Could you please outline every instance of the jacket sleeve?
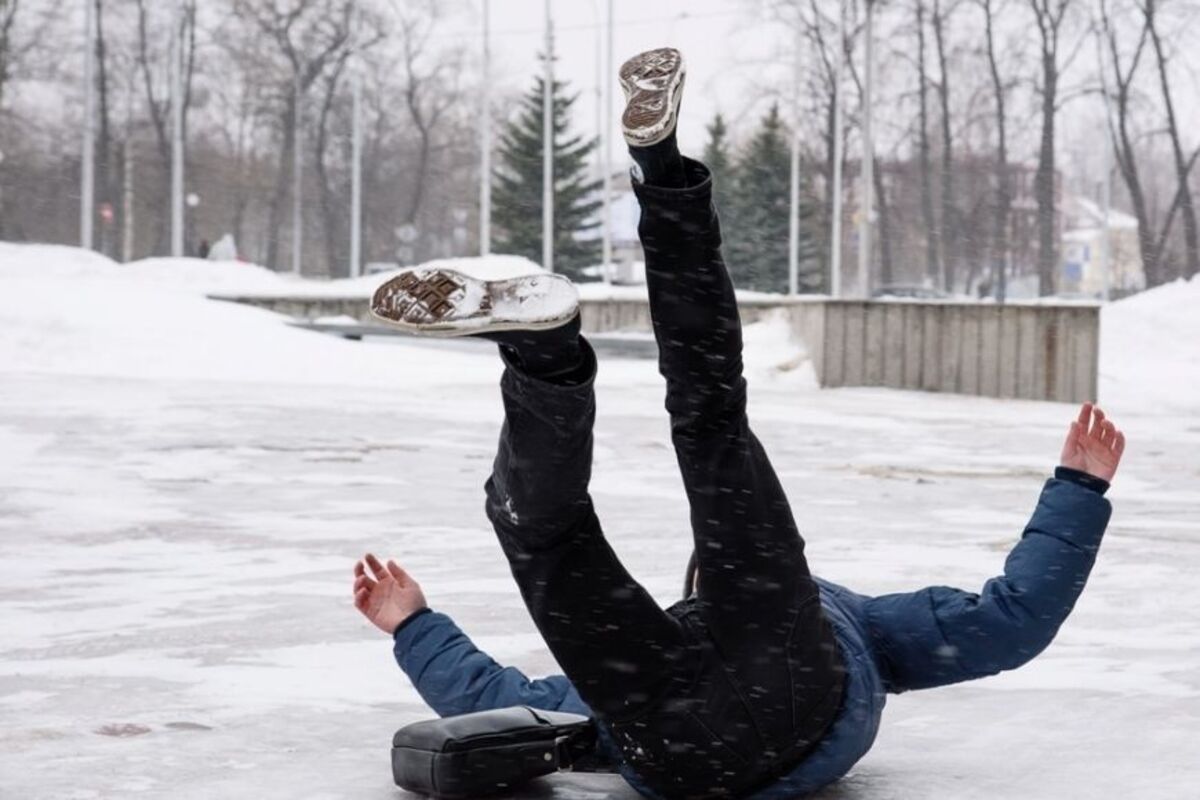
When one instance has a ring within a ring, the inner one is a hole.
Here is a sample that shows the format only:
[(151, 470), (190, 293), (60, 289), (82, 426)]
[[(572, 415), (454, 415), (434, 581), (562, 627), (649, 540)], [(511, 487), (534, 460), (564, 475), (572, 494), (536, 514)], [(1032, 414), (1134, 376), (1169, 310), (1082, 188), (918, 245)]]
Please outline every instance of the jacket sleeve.
[(1006, 559), (1003, 574), (986, 582), (979, 594), (938, 586), (913, 593), (880, 596), (867, 602), (866, 617), (886, 687), (892, 692), (929, 688), (987, 676), (1023, 665), (1050, 645), (1085, 586), (1111, 514), (1111, 507), (1101, 492), (1072, 480), (1051, 479), (1046, 483), (1035, 510), (1019, 541)]
[(555, 676), (533, 681), (513, 667), (500, 667), (491, 657), (479, 650), (447, 615), (426, 610), (413, 616), (394, 633), (394, 657), (422, 698), (441, 717), (506, 707), (523, 705), (538, 709), (592, 715), (566, 676)]

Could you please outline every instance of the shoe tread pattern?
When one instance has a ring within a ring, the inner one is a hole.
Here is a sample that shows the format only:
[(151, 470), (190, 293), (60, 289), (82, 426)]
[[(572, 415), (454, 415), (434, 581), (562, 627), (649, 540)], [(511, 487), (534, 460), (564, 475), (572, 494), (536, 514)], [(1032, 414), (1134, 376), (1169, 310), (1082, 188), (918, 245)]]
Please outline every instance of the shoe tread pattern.
[(632, 131), (653, 125), (671, 111), (668, 101), (674, 75), (680, 69), (681, 61), (678, 51), (670, 48), (662, 48), (639, 54), (625, 63), (620, 72), (620, 78), (627, 97), (627, 104), (622, 120), (625, 129)]
[(455, 310), (456, 304), (464, 297), (465, 286), (454, 278), (442, 272), (436, 272), (423, 277), (408, 271), (389, 282), (377, 294), (375, 300), (375, 311), (385, 318), (415, 324), (441, 321)]

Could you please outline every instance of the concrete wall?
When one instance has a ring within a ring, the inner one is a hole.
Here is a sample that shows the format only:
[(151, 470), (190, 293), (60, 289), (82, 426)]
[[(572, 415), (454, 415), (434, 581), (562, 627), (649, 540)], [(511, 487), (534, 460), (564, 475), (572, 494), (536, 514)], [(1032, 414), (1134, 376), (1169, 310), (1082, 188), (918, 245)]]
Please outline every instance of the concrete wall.
[[(745, 298), (739, 302), (743, 322), (749, 323), (782, 309), (801, 340), (805, 342), (822, 387), (874, 386), (1008, 398), (1077, 402), (1096, 399), (1098, 370), (1099, 306), (1092, 305), (995, 304), (837, 300), (818, 298)], [(309, 321), (319, 317), (344, 316), (371, 323), (365, 297), (263, 296), (213, 296), (218, 299), (247, 303)], [(651, 331), (648, 303), (640, 299), (584, 300), (581, 304), (583, 329), (588, 332)]]
[(1075, 402), (1095, 399), (1097, 390), (1099, 333), (1099, 307), (1092, 305), (1048, 306), (902, 302), (861, 302), (825, 300), (821, 340), (821, 367), (817, 370), (823, 386), (879, 386), (1000, 397)]

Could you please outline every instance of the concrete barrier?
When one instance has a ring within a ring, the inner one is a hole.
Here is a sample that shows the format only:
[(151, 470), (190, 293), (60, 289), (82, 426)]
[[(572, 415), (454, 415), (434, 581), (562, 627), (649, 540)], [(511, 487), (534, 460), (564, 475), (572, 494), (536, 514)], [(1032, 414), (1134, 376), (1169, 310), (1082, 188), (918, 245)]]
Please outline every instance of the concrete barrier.
[(867, 302), (824, 300), (819, 321), (808, 320), (809, 329), (819, 328), (820, 334), (807, 334), (822, 386), (875, 386), (998, 397), (1073, 402), (1096, 399), (1099, 343), (1099, 307), (1095, 305), (991, 304), (933, 302)]
[[(1007, 398), (1076, 402), (1096, 399), (1099, 343), (1099, 306), (1092, 304), (1051, 305), (1038, 303), (997, 305), (988, 303), (925, 301), (863, 301), (810, 297), (795, 298), (752, 296), (738, 300), (744, 322), (751, 323), (773, 313), (784, 313), (809, 352), (819, 383), (825, 387), (873, 386)], [(295, 295), (215, 296), (211, 297), (265, 308), (303, 320), (340, 316), (371, 323), (365, 297)], [(581, 300), (583, 330), (595, 333), (651, 330), (648, 304), (641, 298)]]

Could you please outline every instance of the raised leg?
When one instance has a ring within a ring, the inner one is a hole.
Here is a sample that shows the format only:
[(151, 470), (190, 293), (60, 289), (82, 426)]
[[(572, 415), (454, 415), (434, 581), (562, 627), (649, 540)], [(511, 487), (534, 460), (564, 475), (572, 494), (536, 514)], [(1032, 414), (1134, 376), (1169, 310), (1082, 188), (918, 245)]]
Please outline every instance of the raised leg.
[[(782, 738), (815, 705), (823, 702), (840, 669), (832, 632), (820, 608), (818, 589), (810, 574), (801, 538), (782, 487), (760, 443), (750, 429), (746, 411), (746, 382), (743, 376), (741, 327), (732, 283), (722, 258), (719, 220), (711, 200), (711, 176), (701, 163), (685, 159), (689, 186), (679, 189), (634, 184), (642, 209), (639, 231), (645, 252), (650, 307), (659, 348), (659, 366), (667, 384), (666, 402), (677, 457), (690, 506), (698, 569), (697, 607), (719, 649), (735, 662), (743, 686), (777, 687), (791, 694), (791, 703), (772, 697), (756, 709), (768, 739)], [(791, 674), (792, 686), (781, 685)]]
[(583, 339), (586, 378), (570, 386), (536, 379), (518, 368), (512, 353), (504, 352), (508, 367), (500, 383), (506, 415), (492, 477), (487, 481), (487, 510), (531, 616), (556, 659), (589, 705), (603, 719), (617, 721), (634, 716), (677, 685), (686, 650), (681, 625), (662, 610), (642, 586), (629, 575), (604, 538), (587, 489), (591, 471), (595, 357)]

